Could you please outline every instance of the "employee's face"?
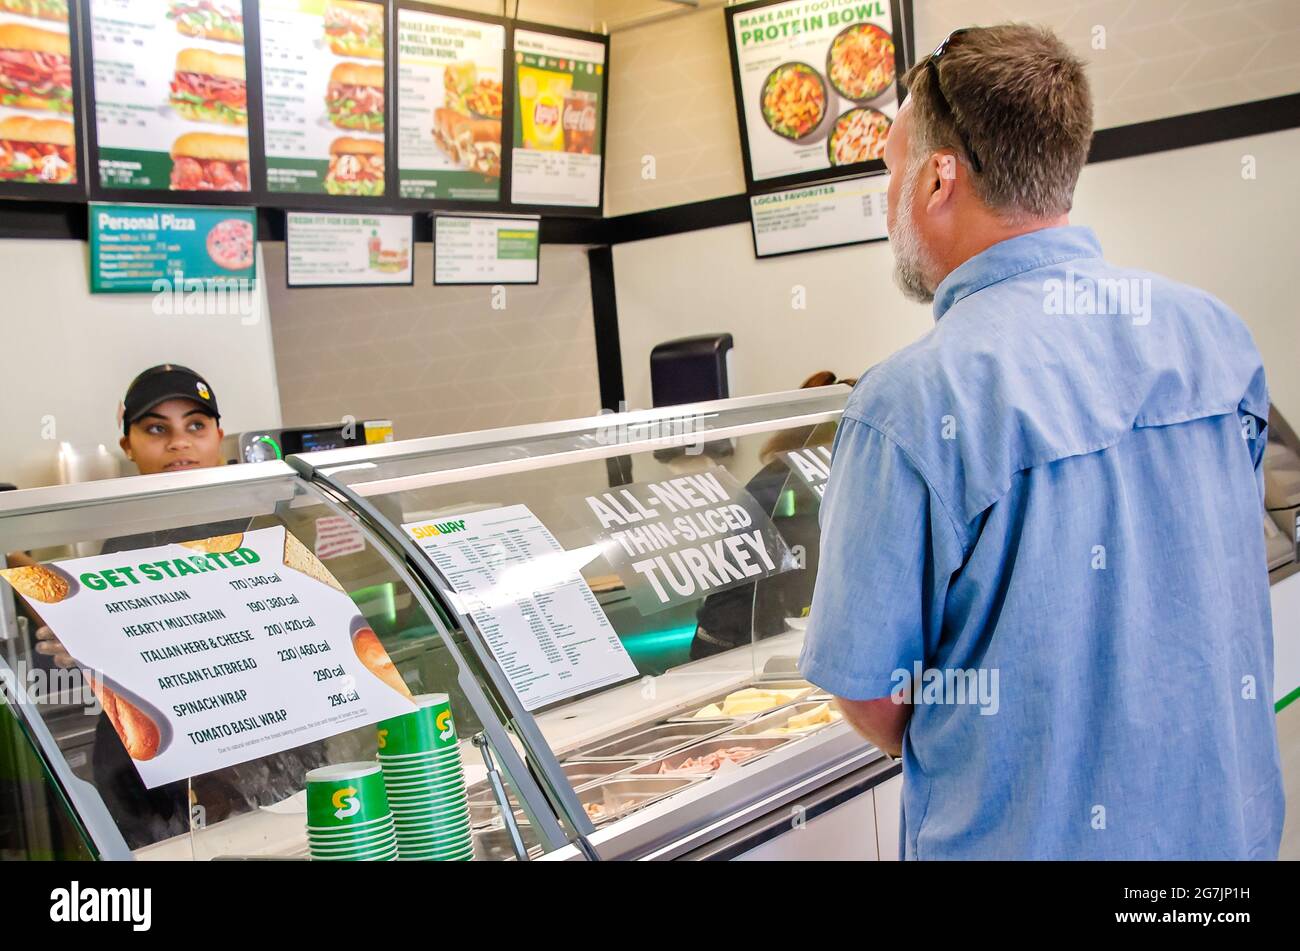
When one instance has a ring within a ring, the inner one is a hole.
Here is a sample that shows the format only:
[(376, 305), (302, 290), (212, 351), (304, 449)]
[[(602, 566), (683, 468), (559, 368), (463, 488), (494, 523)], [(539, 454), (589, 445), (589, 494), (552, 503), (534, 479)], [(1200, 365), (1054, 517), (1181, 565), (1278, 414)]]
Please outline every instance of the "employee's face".
[(128, 435), (122, 438), (121, 446), (127, 457), (135, 463), (141, 474), (151, 474), (189, 469), (220, 466), (224, 462), (220, 449), (224, 433), (220, 426), (194, 401), (182, 399), (173, 399), (159, 404), (131, 426)]

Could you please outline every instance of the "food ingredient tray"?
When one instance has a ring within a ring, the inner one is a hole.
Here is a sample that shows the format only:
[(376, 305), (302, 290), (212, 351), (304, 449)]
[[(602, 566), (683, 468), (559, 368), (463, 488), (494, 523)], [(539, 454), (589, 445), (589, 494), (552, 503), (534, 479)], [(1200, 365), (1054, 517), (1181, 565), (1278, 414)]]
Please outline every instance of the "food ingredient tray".
[(668, 776), (693, 776), (708, 777), (715, 772), (678, 774), (670, 772), (680, 768), (686, 761), (725, 750), (740, 747), (750, 747), (756, 750), (755, 754), (735, 766), (742, 766), (754, 762), (772, 751), (793, 741), (793, 737), (750, 736), (742, 737), (731, 734), (726, 736), (706, 740), (630, 769), (625, 775), (629, 778)]
[[(789, 720), (794, 716), (807, 713), (829, 702), (808, 700), (792, 704), (763, 715), (749, 723), (730, 732), (727, 736), (745, 737), (774, 734), (778, 730), (785, 728)], [(807, 736), (833, 724), (823, 723), (799, 731), (781, 735), (795, 737)]]
[(642, 727), (611, 740), (604, 740), (592, 746), (580, 750), (565, 760), (567, 765), (580, 760), (625, 759), (647, 760), (721, 733), (739, 724), (738, 719), (689, 722), (669, 722), (646, 728)]
[(607, 779), (578, 791), (579, 800), (596, 826), (627, 815), (677, 792), (700, 781), (703, 777), (695, 776), (669, 777), (626, 777), (620, 776)]

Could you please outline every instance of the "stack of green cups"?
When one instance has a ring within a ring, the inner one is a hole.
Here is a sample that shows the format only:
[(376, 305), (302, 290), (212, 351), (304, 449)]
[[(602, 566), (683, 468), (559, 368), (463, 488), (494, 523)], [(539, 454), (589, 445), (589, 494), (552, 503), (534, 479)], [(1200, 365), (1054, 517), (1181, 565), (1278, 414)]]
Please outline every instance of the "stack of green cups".
[(323, 767), (307, 773), (308, 838), (311, 857), (316, 860), (335, 861), (393, 861), (398, 854), (394, 818), (388, 802), (381, 767), (374, 763), (351, 763)]
[(473, 858), (473, 843), (464, 773), (448, 695), (442, 693), (416, 696), (417, 711), (379, 723), (379, 758), (389, 802), (393, 811), (400, 859), (406, 861), (465, 861)]

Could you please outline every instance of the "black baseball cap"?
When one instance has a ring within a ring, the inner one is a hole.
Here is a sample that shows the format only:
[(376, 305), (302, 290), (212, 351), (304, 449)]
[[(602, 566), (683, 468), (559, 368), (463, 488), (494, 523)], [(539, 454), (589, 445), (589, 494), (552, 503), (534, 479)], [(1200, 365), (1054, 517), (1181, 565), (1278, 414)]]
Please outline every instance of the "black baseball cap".
[(124, 435), (128, 435), (131, 425), (161, 403), (171, 399), (186, 399), (195, 402), (210, 416), (219, 421), (220, 413), (212, 389), (195, 371), (183, 366), (172, 364), (163, 364), (143, 371), (130, 384), (123, 402), (122, 421)]

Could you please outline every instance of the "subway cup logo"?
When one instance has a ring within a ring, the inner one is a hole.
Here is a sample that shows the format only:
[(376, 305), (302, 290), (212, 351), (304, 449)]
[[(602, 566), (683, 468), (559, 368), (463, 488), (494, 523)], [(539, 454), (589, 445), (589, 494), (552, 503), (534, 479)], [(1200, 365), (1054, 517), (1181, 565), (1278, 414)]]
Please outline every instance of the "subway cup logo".
[(382, 771), (376, 762), (331, 765), (310, 771), (307, 775), (307, 801), (308, 827), (316, 830), (366, 826), (390, 815)]
[(332, 798), (332, 803), (335, 807), (334, 816), (340, 821), (357, 815), (361, 809), (361, 803), (357, 795), (358, 791), (355, 787), (346, 787), (335, 792)]
[(456, 745), (456, 730), (448, 696), (444, 694), (416, 696), (417, 711), (383, 721), (377, 727), (379, 749), (385, 757), (400, 757), (437, 752)]
[(444, 741), (454, 739), (455, 735), (455, 730), (452, 721), (452, 716), (450, 708), (440, 712), (437, 716), (435, 722), (436, 727), (439, 732), (439, 738)]

